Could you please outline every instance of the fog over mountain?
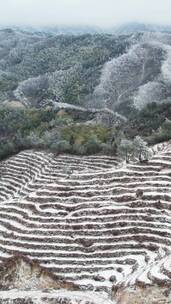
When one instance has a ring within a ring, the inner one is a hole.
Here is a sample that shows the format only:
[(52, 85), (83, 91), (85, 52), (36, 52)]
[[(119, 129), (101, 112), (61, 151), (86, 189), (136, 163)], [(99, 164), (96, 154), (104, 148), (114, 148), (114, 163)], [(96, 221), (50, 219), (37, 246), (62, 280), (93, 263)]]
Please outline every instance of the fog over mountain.
[(170, 18), (171, 4), (170, 0), (128, 0), (120, 0), (119, 2), (116, 0), (61, 0), (7, 0), (5, 1), (1, 0), (0, 23), (4, 25), (46, 25), (93, 25), (101, 27), (109, 27), (131, 21), (138, 21), (147, 23), (162, 24), (170, 24)]

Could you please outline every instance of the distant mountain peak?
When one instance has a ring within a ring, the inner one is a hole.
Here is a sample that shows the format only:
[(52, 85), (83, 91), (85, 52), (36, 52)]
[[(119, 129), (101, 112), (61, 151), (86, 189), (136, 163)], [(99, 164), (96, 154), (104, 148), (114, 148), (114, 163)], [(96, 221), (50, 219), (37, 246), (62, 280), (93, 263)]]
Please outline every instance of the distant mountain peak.
[(171, 26), (169, 25), (149, 24), (151, 23), (132, 22), (128, 22), (120, 25), (113, 28), (113, 32), (116, 34), (129, 34), (139, 32), (171, 32)]

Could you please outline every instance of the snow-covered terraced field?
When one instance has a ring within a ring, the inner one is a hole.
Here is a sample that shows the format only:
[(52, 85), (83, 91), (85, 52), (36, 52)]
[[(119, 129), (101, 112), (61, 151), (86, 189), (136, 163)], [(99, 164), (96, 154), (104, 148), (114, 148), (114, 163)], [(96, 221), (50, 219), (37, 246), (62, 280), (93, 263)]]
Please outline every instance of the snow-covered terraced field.
[(45, 303), (50, 304), (48, 303), (65, 304), (115, 304), (115, 302), (100, 296), (100, 297), (95, 294), (96, 293), (82, 292), (71, 292), (63, 290), (61, 291), (53, 291), (55, 292), (49, 291), (44, 292), (38, 291), (25, 291), (11, 290), (6, 292), (4, 291), (0, 291), (0, 298), (2, 301), (2, 303), (10, 303), (8, 304), (15, 303)]
[[(134, 284), (135, 282), (171, 284), (171, 148), (169, 144), (159, 149), (150, 161), (145, 164), (136, 163), (127, 165), (122, 164), (119, 159), (106, 156), (95, 156), (83, 157), (64, 155), (55, 156), (46, 152), (24, 151), (2, 163), (0, 168), (0, 262), (19, 252), (37, 261), (43, 266), (60, 277), (78, 284), (88, 290), (111, 292), (112, 286)], [(143, 191), (143, 197), (137, 197), (137, 189)]]

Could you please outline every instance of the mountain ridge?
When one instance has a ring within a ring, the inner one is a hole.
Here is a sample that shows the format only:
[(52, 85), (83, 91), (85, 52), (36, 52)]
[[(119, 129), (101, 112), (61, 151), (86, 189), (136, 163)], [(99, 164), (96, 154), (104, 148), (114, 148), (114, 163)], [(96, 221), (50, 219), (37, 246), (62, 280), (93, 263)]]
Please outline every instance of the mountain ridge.
[(135, 33), (142, 32), (171, 32), (171, 25), (167, 24), (162, 24), (143, 22), (130, 21), (130, 22), (121, 23), (121, 24), (108, 27), (99, 26), (81, 25), (71, 26), (73, 25), (63, 25), (41, 26), (37, 26), (15, 25), (0, 25), (0, 29), (10, 29), (21, 30), (26, 32), (30, 32), (35, 33), (33, 32), (46, 33), (51, 33), (57, 35), (73, 35), (94, 34), (105, 34), (103, 33), (110, 34), (114, 34), (119, 35)]

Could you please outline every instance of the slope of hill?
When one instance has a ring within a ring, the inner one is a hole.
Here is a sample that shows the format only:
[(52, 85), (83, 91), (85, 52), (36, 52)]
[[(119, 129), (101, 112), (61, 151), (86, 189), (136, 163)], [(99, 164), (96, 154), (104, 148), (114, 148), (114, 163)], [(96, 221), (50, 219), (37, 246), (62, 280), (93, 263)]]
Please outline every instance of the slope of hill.
[(171, 282), (170, 223), (170, 203), (171, 145), (167, 144), (162, 146), (147, 164), (134, 163), (124, 166), (118, 159), (102, 156), (81, 157), (62, 155), (56, 156), (43, 152), (25, 151), (5, 161), (1, 165), (0, 198), (1, 202), (0, 217), (0, 230), (1, 262), (5, 261), (7, 257), (13, 256), (18, 252), (34, 260), (60, 278), (76, 283), (83, 289), (93, 291), (103, 291), (110, 295), (113, 287), (130, 286), (137, 284), (151, 285), (156, 284), (170, 286)]
[(78, 291), (79, 287), (73, 283), (67, 282), (60, 280), (51, 273), (46, 270), (47, 269), (41, 268), (39, 264), (34, 262), (27, 258), (18, 254), (13, 257), (5, 260), (5, 262), (0, 264), (0, 290), (11, 290), (15, 289), (22, 290), (29, 290), (31, 289), (36, 290), (55, 289), (55, 290), (59, 289), (63, 289), (73, 291)]
[[(156, 27), (154, 31), (147, 26), (145, 31), (140, 32), (136, 29), (132, 32), (126, 35), (121, 35), (122, 31), (116, 35), (102, 34), (66, 35), (58, 35), (54, 32), (42, 31), (27, 31), (23, 29), (4, 29), (0, 31), (0, 102), (18, 100), (28, 107), (30, 106), (43, 107), (51, 100), (91, 107), (108, 107), (126, 115), (135, 107), (140, 109), (146, 106), (146, 104), (153, 102), (159, 103), (170, 102), (171, 88), (170, 76), (171, 35), (169, 31), (165, 32), (161, 29)], [(134, 28), (132, 24), (130, 28)]]
[(149, 286), (145, 288), (142, 286), (134, 286), (132, 287), (118, 290), (116, 293), (115, 298), (117, 303), (120, 304), (156, 304), (170, 304), (171, 300), (170, 287), (166, 288), (166, 287), (153, 286)]
[(22, 29), (2, 29), (0, 33), (0, 101), (9, 100), (16, 98), (29, 105), (34, 105), (38, 106), (40, 102), (49, 98), (53, 98), (65, 102), (79, 104), (83, 104), (98, 83), (102, 66), (106, 61), (123, 53), (129, 44), (129, 37), (118, 37), (109, 35), (97, 34), (92, 35), (87, 33), (83, 35), (76, 36), (71, 34), (65, 35), (58, 35), (54, 32), (40, 31), (26, 31)]
[(100, 107), (108, 106), (111, 109), (121, 112), (126, 108), (125, 115), (127, 115), (133, 107), (142, 108), (147, 104), (151, 102), (161, 103), (162, 102), (170, 102), (171, 89), (170, 74), (171, 34), (166, 32), (148, 31), (140, 33), (136, 31), (128, 35), (88, 34), (78, 36), (70, 35), (57, 35), (54, 33), (39, 31), (26, 31), (19, 29), (5, 29), (0, 31), (0, 37), (1, 41), (0, 50), (0, 101), (11, 100), (18, 100), (27, 106), (43, 107), (51, 99), (57, 101), (85, 106)]
[(106, 63), (102, 71), (101, 80), (95, 91), (95, 96), (101, 104), (105, 104), (110, 108), (120, 112), (125, 111), (126, 115), (131, 112), (134, 107), (141, 109), (151, 102), (161, 103), (164, 102), (170, 102), (171, 90), (170, 72), (171, 68), (170, 62), (171, 62), (170, 56), (171, 46), (171, 34), (153, 33), (147, 32), (140, 36), (140, 38), (134, 42), (125, 54), (113, 59)]
[[(6, 303), (21, 303), (90, 304), (111, 303), (109, 297), (121, 304), (133, 303), (145, 297), (148, 304), (152, 301), (152, 294), (160, 304), (168, 298), (170, 302), (171, 270), (171, 142), (164, 143), (153, 148), (153, 156), (149, 161), (125, 163), (115, 155), (123, 138), (128, 143), (137, 135), (145, 136), (149, 143), (171, 139), (171, 33), (149, 32), (148, 28), (140, 33), (138, 29), (126, 36), (104, 34), (66, 35), (59, 35), (51, 30), (40, 30), (14, 29), (0, 30), (0, 157), (4, 158), (19, 151), (24, 150), (0, 163), (0, 298)], [(60, 154), (63, 150), (72, 154)], [(53, 289), (46, 292), (45, 288)], [(64, 288), (59, 293), (58, 288)], [(23, 295), (18, 291), (23, 289)], [(93, 153), (102, 153), (89, 156)]]

